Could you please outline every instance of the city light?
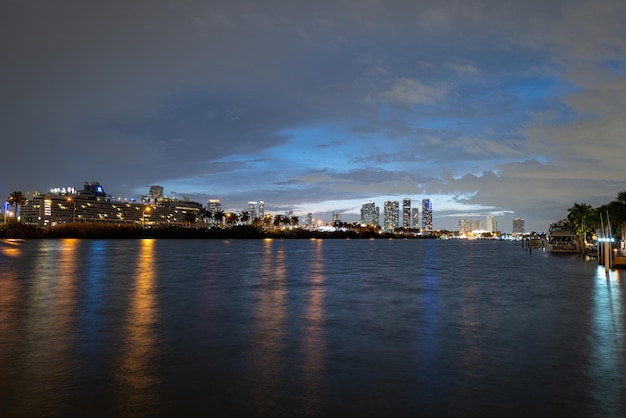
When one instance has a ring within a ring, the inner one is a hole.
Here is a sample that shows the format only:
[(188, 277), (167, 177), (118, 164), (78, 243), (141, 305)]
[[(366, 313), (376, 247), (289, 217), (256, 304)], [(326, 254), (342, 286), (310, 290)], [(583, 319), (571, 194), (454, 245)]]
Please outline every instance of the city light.
[(76, 204), (74, 200), (70, 197), (69, 197), (66, 199), (69, 203), (70, 201), (73, 205), (73, 215), (72, 222), (74, 223), (76, 220)]
[(145, 216), (146, 212), (150, 212), (152, 208), (150, 206), (146, 206), (148, 207), (145, 207), (142, 213), (142, 228), (145, 228)]

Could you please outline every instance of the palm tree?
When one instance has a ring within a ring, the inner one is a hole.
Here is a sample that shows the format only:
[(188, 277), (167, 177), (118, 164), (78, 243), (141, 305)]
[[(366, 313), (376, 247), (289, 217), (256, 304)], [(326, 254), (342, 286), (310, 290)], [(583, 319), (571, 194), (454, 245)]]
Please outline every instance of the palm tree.
[(299, 225), (299, 217), (297, 216), (291, 216), (289, 220), (291, 225), (295, 227)]
[(248, 211), (242, 211), (241, 214), (240, 219), (242, 223), (247, 224), (250, 219), (250, 215)]
[(258, 217), (254, 217), (251, 222), (252, 226), (256, 227), (260, 227), (262, 223), (262, 220)]
[(283, 217), (284, 219), (283, 215), (275, 215), (274, 217), (273, 224), (275, 228), (277, 228), (284, 222)]
[(206, 226), (208, 222), (207, 221), (207, 220), (212, 218), (212, 214), (207, 208), (203, 207), (201, 207), (199, 211), (198, 216)]
[(230, 213), (226, 213), (225, 218), (226, 216), (226, 223), (230, 226), (232, 226), (236, 224), (239, 219), (239, 217), (236, 213), (228, 212)]
[(218, 210), (214, 212), (213, 213), (213, 217), (216, 223), (218, 224), (222, 224), (223, 219), (225, 215), (225, 214), (222, 210)]
[(195, 213), (187, 211), (183, 215), (182, 219), (185, 226), (190, 227), (196, 222), (197, 218)]
[(594, 231), (597, 225), (597, 212), (593, 207), (585, 203), (576, 203), (574, 206), (568, 209), (568, 222), (570, 226), (577, 235), (579, 252), (584, 253), (586, 246), (587, 233), (588, 234)]
[(266, 215), (265, 215), (262, 222), (264, 227), (267, 228), (271, 225), (272, 221), (272, 215), (268, 214)]
[(15, 218), (17, 220), (18, 216), (19, 207), (27, 203), (27, 199), (26, 196), (24, 196), (22, 192), (18, 191), (13, 191), (10, 195), (7, 201), (14, 206)]

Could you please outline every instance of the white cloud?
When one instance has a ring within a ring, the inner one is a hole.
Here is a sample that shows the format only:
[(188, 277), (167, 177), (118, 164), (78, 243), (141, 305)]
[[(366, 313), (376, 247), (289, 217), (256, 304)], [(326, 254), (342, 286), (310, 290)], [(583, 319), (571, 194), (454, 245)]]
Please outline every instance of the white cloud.
[(450, 64), (450, 67), (458, 74), (464, 76), (476, 76), (480, 75), (481, 72), (479, 68), (473, 65), (469, 64)]
[(412, 105), (421, 104), (423, 105), (432, 104), (444, 98), (449, 88), (444, 83), (437, 86), (433, 86), (424, 84), (418, 80), (407, 78), (397, 80), (393, 83), (390, 89), (384, 92), (380, 93), (379, 97), (385, 101), (401, 104), (408, 104)]

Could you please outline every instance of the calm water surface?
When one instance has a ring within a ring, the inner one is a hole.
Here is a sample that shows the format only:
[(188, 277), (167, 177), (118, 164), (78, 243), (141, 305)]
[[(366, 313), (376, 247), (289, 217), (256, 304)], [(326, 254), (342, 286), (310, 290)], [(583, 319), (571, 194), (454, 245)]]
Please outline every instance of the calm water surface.
[(29, 240), (19, 246), (0, 246), (0, 417), (123, 416), (256, 416), (279, 417), (310, 416), (533, 416), (618, 417), (626, 415), (626, 272), (614, 271), (607, 276), (596, 262), (523, 250), (520, 243), (488, 241), (374, 240), (75, 240)]

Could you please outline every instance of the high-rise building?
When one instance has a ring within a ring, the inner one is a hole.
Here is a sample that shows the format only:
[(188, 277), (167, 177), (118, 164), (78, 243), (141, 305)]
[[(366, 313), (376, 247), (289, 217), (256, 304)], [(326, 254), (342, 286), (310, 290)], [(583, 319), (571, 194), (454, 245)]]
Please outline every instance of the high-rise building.
[(360, 220), (362, 225), (375, 226), (379, 226), (379, 208), (374, 205), (376, 204), (372, 201), (369, 201), (362, 204), (361, 212), (361, 216)]
[(334, 225), (336, 223), (340, 222), (340, 213), (337, 211), (333, 211), (332, 214), (332, 223), (330, 224)]
[(405, 228), (410, 228), (411, 226), (411, 199), (409, 198), (404, 198), (403, 201), (403, 211), (402, 226)]
[(307, 215), (306, 226), (310, 228), (313, 226), (313, 217), (312, 213), (308, 212)]
[(482, 230), (483, 229), (483, 225), (482, 221), (478, 220), (462, 219), (458, 221), (458, 231), (461, 233), (467, 233), (475, 231)]
[(261, 219), (263, 219), (265, 215), (264, 206), (264, 201), (260, 201), (258, 204), (258, 217)]
[(488, 215), (486, 218), (486, 230), (491, 233), (496, 232), (498, 231), (496, 218), (494, 216)]
[(155, 185), (154, 185), (150, 187), (149, 191), (149, 195), (150, 203), (154, 203), (158, 201), (158, 199), (163, 197), (163, 186)]
[(250, 220), (251, 222), (253, 219), (258, 217), (257, 210), (257, 202), (248, 202), (248, 212)]
[(432, 199), (422, 199), (422, 232), (428, 232), (432, 231), (433, 227), (432, 212)]
[(219, 224), (223, 221), (220, 219), (215, 219), (214, 216), (217, 213), (222, 211), (221, 202), (219, 199), (209, 199), (207, 205), (207, 211), (211, 213), (212, 215), (213, 223), (215, 224)]
[(412, 223), (411, 227), (415, 229), (419, 229), (419, 208), (412, 208)]
[(399, 226), (399, 201), (386, 201), (384, 204), (384, 220), (383, 227), (385, 231), (392, 232)]
[(517, 217), (513, 219), (513, 234), (523, 234), (525, 231), (525, 220), (522, 218)]
[(218, 199), (209, 199), (207, 205), (207, 210), (212, 213), (216, 212), (221, 211), (221, 201)]

